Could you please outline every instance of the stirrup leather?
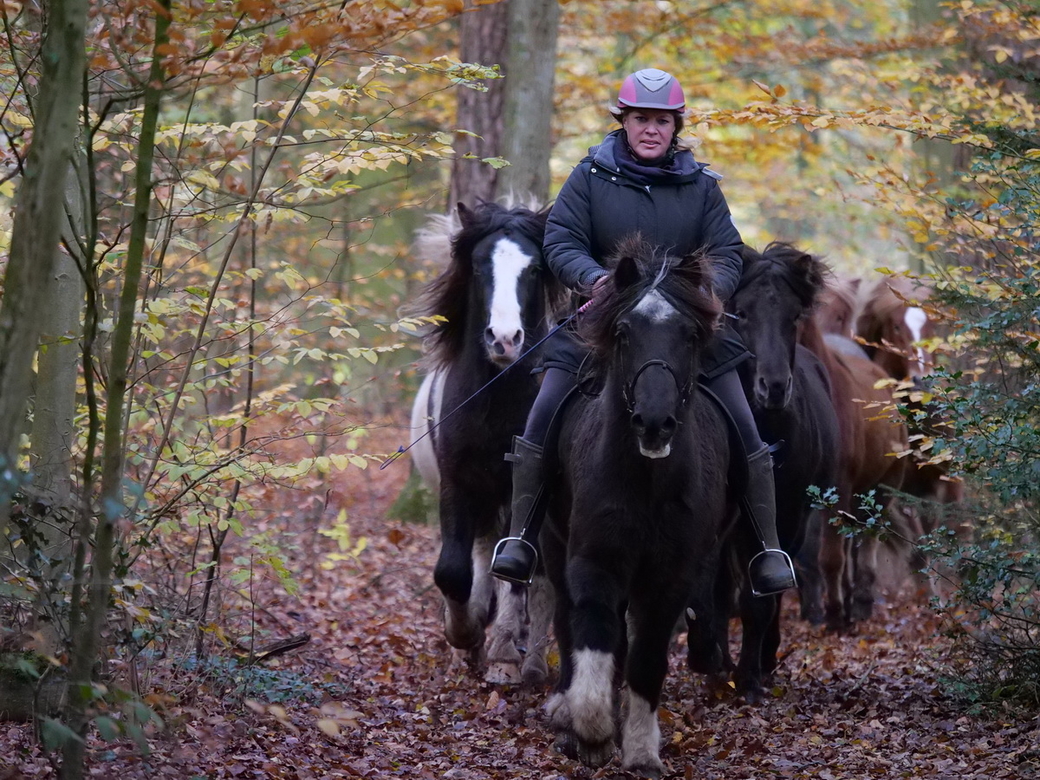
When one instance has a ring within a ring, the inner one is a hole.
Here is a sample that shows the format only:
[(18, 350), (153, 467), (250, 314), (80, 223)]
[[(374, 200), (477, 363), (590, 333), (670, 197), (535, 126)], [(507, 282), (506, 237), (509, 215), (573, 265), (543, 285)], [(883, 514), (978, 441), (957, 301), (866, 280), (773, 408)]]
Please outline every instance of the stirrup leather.
[(792, 575), (792, 579), (797, 587), (797, 578), (792, 560), (789, 554), (784, 550), (777, 548), (766, 548), (754, 555), (748, 564), (749, 581), (751, 585), (752, 596), (758, 597), (782, 592), (784, 590), (768, 592), (760, 592), (755, 589), (753, 579), (750, 575), (753, 569), (754, 563), (760, 556), (772, 553), (778, 553), (783, 556)]
[(504, 544), (511, 541), (516, 541), (529, 548), (534, 560), (534, 566), (532, 566), (530, 575), (526, 580), (505, 576), (494, 571), (493, 576), (499, 579), (523, 585), (529, 585), (533, 582), (534, 574), (537, 569), (538, 561), (538, 550), (532, 543), (519, 536), (503, 537), (495, 546), (492, 556), (490, 569), (494, 569), (494, 565)]

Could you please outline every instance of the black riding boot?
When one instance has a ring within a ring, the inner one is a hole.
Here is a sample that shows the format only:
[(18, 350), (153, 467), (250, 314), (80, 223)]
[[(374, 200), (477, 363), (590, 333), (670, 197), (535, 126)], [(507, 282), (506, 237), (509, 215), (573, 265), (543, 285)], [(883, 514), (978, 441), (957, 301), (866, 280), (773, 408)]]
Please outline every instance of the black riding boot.
[(544, 502), (545, 478), (543, 471), (543, 448), (517, 435), (514, 440), (512, 453), (505, 457), (513, 463), (512, 476), (512, 503), (511, 536), (503, 539), (496, 546), (489, 573), (497, 578), (528, 585), (533, 578), (537, 564), (538, 554), (536, 543), (545, 512)]
[(764, 549), (753, 557), (748, 567), (752, 591), (756, 596), (772, 595), (796, 586), (795, 572), (789, 555), (780, 548), (776, 527), (775, 490), (771, 456), (768, 448), (764, 448), (748, 457), (748, 483), (744, 507)]

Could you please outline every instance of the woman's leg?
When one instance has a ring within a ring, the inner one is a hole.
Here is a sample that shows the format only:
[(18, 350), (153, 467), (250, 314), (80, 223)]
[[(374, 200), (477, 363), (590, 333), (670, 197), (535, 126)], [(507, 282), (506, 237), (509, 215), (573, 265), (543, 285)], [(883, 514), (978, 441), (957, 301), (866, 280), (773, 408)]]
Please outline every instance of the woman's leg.
[(744, 513), (763, 546), (763, 551), (754, 556), (749, 564), (749, 575), (754, 595), (766, 595), (783, 591), (797, 585), (790, 557), (780, 548), (776, 525), (775, 485), (770, 451), (762, 440), (736, 370), (732, 370), (707, 381), (707, 386), (724, 404), (732, 417), (745, 450), (748, 466), (748, 484), (743, 503)]
[(512, 452), (505, 457), (513, 463), (512, 476), (513, 485), (510, 535), (497, 546), (491, 565), (492, 576), (514, 582), (529, 583), (534, 574), (537, 562), (537, 538), (545, 515), (547, 499), (544, 468), (544, 453), (552, 420), (558, 408), (575, 384), (575, 374), (563, 369), (547, 368), (538, 394), (530, 412), (523, 436), (514, 438)]

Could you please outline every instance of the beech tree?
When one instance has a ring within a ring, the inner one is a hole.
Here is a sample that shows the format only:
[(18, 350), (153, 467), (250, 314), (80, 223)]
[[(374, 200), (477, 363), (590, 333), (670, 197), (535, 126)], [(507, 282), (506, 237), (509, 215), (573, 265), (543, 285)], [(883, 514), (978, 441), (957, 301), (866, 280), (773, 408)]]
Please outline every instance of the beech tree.
[(44, 32), (38, 87), (32, 108), (35, 131), (24, 162), (24, 172), (17, 196), (0, 315), (0, 461), (3, 465), (0, 492), (0, 536), (6, 531), (10, 497), (15, 486), (20, 435), (23, 430), (34, 357), (42, 325), (41, 315), (49, 299), (56, 256), (64, 216), (58, 205), (64, 202), (66, 180), (76, 137), (85, 59), (84, 38), (88, 4), (82, 0), (54, 0), (48, 7), (47, 28)]

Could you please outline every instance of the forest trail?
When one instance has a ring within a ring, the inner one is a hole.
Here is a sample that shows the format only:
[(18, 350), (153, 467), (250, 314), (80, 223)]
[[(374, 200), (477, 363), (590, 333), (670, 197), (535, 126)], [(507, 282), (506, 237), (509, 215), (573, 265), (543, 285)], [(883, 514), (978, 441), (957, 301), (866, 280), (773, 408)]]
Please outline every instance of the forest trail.
[[(624, 778), (617, 760), (595, 773), (552, 751), (552, 736), (540, 711), (547, 691), (489, 686), (452, 661), (441, 631), (440, 599), (430, 576), (438, 547), (436, 528), (382, 519), (408, 469), (404, 462), (386, 471), (361, 471), (329, 492), (328, 506), (345, 506), (352, 537), (365, 536), (369, 543), (357, 560), (322, 568), (321, 561), (337, 549), (334, 540), (315, 534), (295, 506), (299, 594), (294, 598), (266, 587), (255, 618), (270, 640), (308, 631), (310, 643), (267, 664), (283, 676), (280, 691), (293, 679), (316, 695), (309, 701), (263, 702), (256, 693), (209, 683), (188, 685), (159, 662), (148, 672), (169, 729), (154, 735), (148, 757), (129, 742), (91, 741), (90, 775), (101, 778), (426, 778), (464, 780), (491, 778)], [(770, 696), (761, 705), (746, 706), (727, 689), (711, 691), (684, 667), (681, 638), (674, 643), (661, 709), (665, 777), (738, 780), (742, 778), (1040, 778), (1040, 721), (1000, 710), (971, 713), (948, 693), (946, 656), (951, 641), (909, 583), (890, 576), (888, 592), (874, 619), (847, 636), (827, 634), (797, 621), (791, 602), (787, 605), (781, 664)], [(54, 776), (53, 768), (24, 725), (0, 724), (0, 780)]]

